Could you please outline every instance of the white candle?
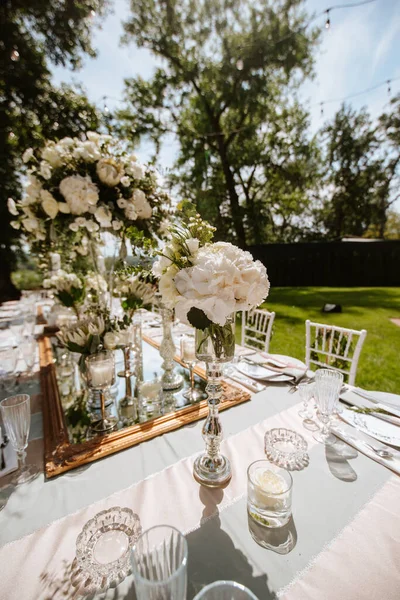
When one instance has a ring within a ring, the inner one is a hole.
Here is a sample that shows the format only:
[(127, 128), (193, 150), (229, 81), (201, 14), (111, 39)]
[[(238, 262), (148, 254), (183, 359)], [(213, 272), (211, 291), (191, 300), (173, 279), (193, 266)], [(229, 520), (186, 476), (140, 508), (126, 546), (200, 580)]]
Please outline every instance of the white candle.
[(181, 357), (184, 362), (188, 363), (192, 363), (196, 362), (195, 347), (195, 339), (188, 337), (181, 337)]
[(109, 360), (103, 360), (105, 361), (92, 362), (90, 365), (91, 385), (94, 387), (101, 387), (111, 385), (113, 379), (113, 375), (114, 367), (113, 361)]
[(287, 485), (284, 478), (279, 474), (267, 469), (260, 467), (254, 472), (254, 482), (256, 485), (255, 490), (255, 498), (257, 503), (260, 508), (268, 508), (277, 510), (282, 507), (282, 498), (276, 497), (277, 494), (283, 494), (287, 489)]

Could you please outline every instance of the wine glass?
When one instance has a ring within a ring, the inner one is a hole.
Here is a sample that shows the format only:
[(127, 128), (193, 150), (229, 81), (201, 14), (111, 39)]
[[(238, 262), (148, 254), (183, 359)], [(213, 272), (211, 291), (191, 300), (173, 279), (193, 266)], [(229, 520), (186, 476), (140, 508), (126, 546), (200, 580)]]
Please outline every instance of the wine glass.
[(338, 371), (327, 369), (318, 369), (315, 374), (315, 385), (316, 399), (319, 411), (319, 417), (322, 423), (322, 429), (314, 434), (314, 439), (319, 442), (328, 445), (335, 444), (336, 438), (330, 432), (330, 418), (336, 409), (341, 388), (343, 384), (343, 374)]
[(28, 374), (31, 374), (36, 360), (36, 342), (35, 338), (31, 337), (24, 337), (20, 345), (19, 346), (22, 356), (27, 368)]
[(298, 413), (303, 419), (303, 423), (304, 427), (310, 430), (315, 430), (319, 429), (318, 424), (314, 421), (313, 416), (313, 411), (311, 406), (310, 408), (310, 401), (314, 398), (315, 394), (315, 383), (306, 382), (298, 384), (298, 389), (300, 397), (303, 402), (303, 407)]
[(194, 384), (194, 368), (196, 363), (195, 344), (195, 338), (184, 334), (181, 338), (180, 343), (181, 358), (184, 363), (189, 369), (190, 381), (190, 388), (186, 392), (181, 395), (185, 398), (191, 402), (195, 402), (199, 400), (205, 396), (201, 390), (195, 389)]
[(1, 386), (6, 392), (11, 392), (15, 388), (17, 381), (16, 375), (16, 371), (18, 360), (18, 347), (14, 346), (6, 346), (0, 348), (0, 376)]
[(91, 427), (96, 433), (103, 433), (113, 430), (117, 424), (117, 419), (106, 415), (105, 402), (105, 394), (115, 382), (115, 363), (113, 353), (107, 351), (103, 351), (86, 357), (87, 375), (87, 379), (89, 387), (100, 392), (101, 418)]
[(4, 425), (11, 443), (17, 454), (18, 460), (18, 470), (12, 480), (12, 484), (19, 485), (30, 481), (39, 475), (39, 471), (34, 465), (26, 465), (26, 449), (28, 445), (28, 439), (30, 427), (31, 412), (30, 411), (30, 396), (26, 394), (20, 394), (6, 398), (0, 402), (0, 411)]

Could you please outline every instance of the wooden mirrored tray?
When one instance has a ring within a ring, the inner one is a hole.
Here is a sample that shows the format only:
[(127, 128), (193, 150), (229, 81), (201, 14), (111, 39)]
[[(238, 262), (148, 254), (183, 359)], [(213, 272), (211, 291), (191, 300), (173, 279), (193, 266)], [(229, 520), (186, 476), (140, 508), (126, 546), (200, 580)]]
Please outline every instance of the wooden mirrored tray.
[[(189, 376), (179, 357), (175, 357), (177, 368), (185, 378), (184, 388), (174, 393), (173, 402), (168, 404), (159, 416), (148, 415), (145, 420), (141, 416), (141, 422), (130, 417), (131, 407), (120, 407), (120, 400), (123, 396), (125, 381), (121, 377), (112, 403), (108, 410), (118, 418), (117, 429), (107, 434), (98, 435), (93, 433), (90, 427), (90, 413), (86, 410), (86, 393), (75, 384), (77, 376), (76, 369), (71, 373), (72, 358), (67, 356), (67, 369), (65, 364), (66, 358), (66, 351), (58, 346), (56, 338), (45, 335), (39, 339), (40, 373), (43, 401), (44, 440), (45, 450), (45, 474), (49, 478), (91, 462), (206, 417), (208, 410), (206, 399), (190, 405), (181, 393), (189, 386)], [(158, 349), (161, 341), (143, 336), (143, 356), (144, 380), (150, 380), (156, 375), (161, 375), (161, 359)], [(250, 393), (229, 383), (223, 382), (224, 394), (219, 410), (223, 410), (250, 399)], [(200, 367), (196, 367), (196, 386), (205, 390), (205, 373)], [(122, 368), (122, 351), (116, 350), (117, 372)]]

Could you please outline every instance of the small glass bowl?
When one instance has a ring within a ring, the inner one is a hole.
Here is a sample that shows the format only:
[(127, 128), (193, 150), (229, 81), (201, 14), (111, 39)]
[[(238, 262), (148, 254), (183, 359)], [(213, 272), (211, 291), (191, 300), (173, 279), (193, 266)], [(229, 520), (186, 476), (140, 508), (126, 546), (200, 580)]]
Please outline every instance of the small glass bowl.
[(139, 518), (133, 511), (128, 508), (114, 507), (107, 510), (101, 511), (85, 524), (76, 541), (76, 558), (72, 566), (71, 580), (73, 585), (79, 589), (80, 593), (85, 592), (103, 591), (111, 587), (116, 587), (131, 572), (130, 559), (130, 550), (142, 531)]
[(278, 466), (288, 470), (300, 470), (306, 467), (309, 462), (309, 457), (307, 453), (308, 445), (305, 439), (299, 434), (293, 431), (283, 428), (275, 428), (266, 432), (264, 439), (264, 446), (267, 459)]

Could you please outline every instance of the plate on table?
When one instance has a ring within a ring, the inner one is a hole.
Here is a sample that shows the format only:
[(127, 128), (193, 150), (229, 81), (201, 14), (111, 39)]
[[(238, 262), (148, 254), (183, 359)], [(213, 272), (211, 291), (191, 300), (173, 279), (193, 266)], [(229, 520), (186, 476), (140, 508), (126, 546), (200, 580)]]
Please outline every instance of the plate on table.
[(346, 422), (362, 432), (384, 443), (400, 448), (400, 428), (393, 424), (378, 418), (372, 415), (356, 413), (356, 412), (344, 408), (340, 416)]
[(237, 371), (253, 379), (263, 381), (280, 382), (284, 382), (293, 380), (292, 376), (284, 374), (280, 374), (275, 371), (266, 368), (258, 365), (255, 365), (242, 361), (235, 365)]
[(348, 390), (362, 398), (364, 398), (373, 402), (390, 405), (399, 409), (400, 409), (400, 395), (395, 394), (386, 392), (364, 390), (360, 388), (355, 387)]

